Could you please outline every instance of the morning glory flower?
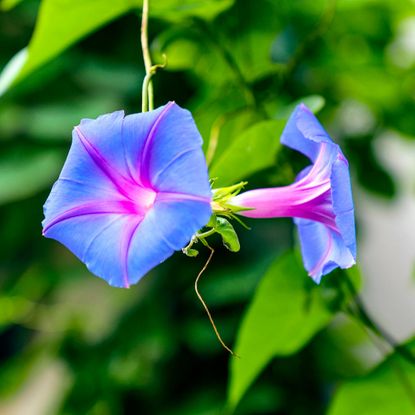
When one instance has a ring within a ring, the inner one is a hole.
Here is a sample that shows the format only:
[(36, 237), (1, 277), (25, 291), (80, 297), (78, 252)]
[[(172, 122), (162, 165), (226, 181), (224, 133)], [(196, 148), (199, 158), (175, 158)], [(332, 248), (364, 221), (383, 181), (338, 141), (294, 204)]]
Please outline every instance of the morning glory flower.
[(90, 271), (114, 286), (125, 287), (135, 283), (151, 269), (185, 246), (195, 233), (207, 223), (211, 215), (211, 192), (205, 159), (201, 148), (202, 140), (190, 113), (172, 102), (153, 111), (125, 116), (123, 110), (102, 116), (95, 120), (85, 119), (74, 129), (72, 144), (62, 171), (44, 206), (43, 234), (62, 243), (84, 262)]
[(293, 217), (298, 229), (304, 265), (311, 277), (318, 283), (323, 275), (327, 274), (337, 267), (348, 268), (355, 264), (356, 248), (354, 213), (348, 163), (339, 146), (333, 142), (316, 118), (305, 105), (301, 104), (295, 110), (288, 121), (281, 138), (282, 144), (300, 152), (309, 158), (312, 164), (301, 172), (293, 184), (283, 187), (256, 189), (239, 194), (231, 200), (232, 204), (252, 209), (238, 212), (238, 214), (253, 218)]

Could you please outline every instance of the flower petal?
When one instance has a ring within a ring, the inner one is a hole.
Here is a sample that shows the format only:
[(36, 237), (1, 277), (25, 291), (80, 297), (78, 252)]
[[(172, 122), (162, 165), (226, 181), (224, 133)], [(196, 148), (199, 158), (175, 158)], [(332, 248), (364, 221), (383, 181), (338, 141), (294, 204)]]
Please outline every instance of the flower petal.
[(77, 216), (67, 220), (59, 222), (50, 228), (47, 233), (47, 237), (62, 241), (66, 247), (70, 249), (81, 261), (83, 261), (91, 272), (106, 280), (112, 285), (122, 287), (128, 286), (128, 279), (125, 274), (125, 253), (126, 239), (128, 238), (131, 228), (136, 228), (142, 218), (135, 216), (116, 214), (99, 214), (95, 215), (89, 215)]
[(46, 219), (43, 224), (43, 235), (48, 236), (49, 229), (60, 223), (74, 218), (76, 217), (85, 216), (113, 214), (127, 214), (140, 215), (141, 213), (133, 202), (124, 200), (119, 201), (95, 201), (78, 205), (64, 211), (60, 214)]
[(313, 163), (316, 160), (320, 152), (320, 147), (323, 142), (338, 147), (331, 139), (325, 130), (314, 115), (304, 104), (299, 104), (290, 117), (282, 134), (281, 139), (281, 143), (288, 147), (300, 152), (307, 156)]
[(123, 155), (128, 173), (137, 183), (143, 183), (146, 179), (141, 177), (142, 171), (147, 178), (146, 164), (144, 160), (144, 149), (149, 147), (149, 143), (151, 143), (154, 132), (157, 131), (157, 125), (163, 117), (168, 108), (171, 103), (166, 104), (166, 105), (145, 113), (131, 114), (125, 117), (122, 128), (122, 145), (118, 149), (122, 149)]
[(80, 140), (76, 132), (74, 130), (72, 144), (69, 153), (58, 180), (54, 184), (51, 192), (44, 206), (44, 211), (45, 219), (42, 224), (45, 225), (54, 218), (75, 207), (87, 203), (100, 202), (108, 200), (118, 200), (122, 197), (115, 183), (108, 176), (85, 149)]
[(97, 214), (92, 212), (70, 217), (55, 223), (47, 229), (47, 236), (63, 242), (80, 259), (85, 263), (91, 272), (104, 279), (111, 285), (118, 287), (126, 287), (135, 283), (151, 269), (185, 246), (190, 240), (194, 233), (207, 223), (211, 214), (210, 204), (204, 201), (188, 200), (171, 200), (167, 197), (163, 201), (158, 201), (145, 217), (123, 214)]
[(336, 224), (341, 234), (345, 244), (351, 252), (354, 258), (356, 258), (356, 243), (354, 211), (348, 163), (344, 156), (340, 155), (333, 164), (331, 177), (333, 210), (335, 215)]
[[(103, 115), (95, 119), (83, 119), (80, 124), (76, 129), (79, 135), (83, 136), (90, 144), (94, 148), (99, 150), (101, 156), (113, 169), (124, 177), (132, 179), (135, 183), (141, 183), (140, 173), (143, 172), (144, 152), (152, 153), (152, 142), (159, 129), (159, 124), (162, 120), (165, 114), (174, 103), (170, 102), (164, 106), (160, 107), (155, 110), (144, 113), (133, 114), (125, 116), (123, 111), (119, 111)], [(143, 175), (148, 175), (146, 170)]]
[(147, 140), (143, 151), (141, 177), (144, 183), (148, 182), (155, 190), (163, 192), (172, 192), (196, 195), (210, 198), (211, 194), (205, 158), (201, 149), (202, 139), (189, 111), (183, 109), (172, 102), (164, 107)]
[(131, 250), (134, 254), (130, 254), (128, 263), (129, 269), (130, 283), (134, 284), (152, 268), (161, 263), (176, 251), (181, 250), (190, 240), (194, 234), (208, 222), (211, 215), (211, 209), (210, 204), (203, 201), (187, 200), (168, 200), (168, 198), (161, 201), (156, 201), (153, 208), (146, 216), (135, 232), (131, 242)]
[(345, 244), (341, 235), (337, 232), (318, 222), (305, 219), (294, 219), (298, 229), (304, 265), (312, 278), (319, 284), (322, 276), (327, 274), (337, 267), (348, 268), (355, 264), (355, 260), (351, 252)]
[(122, 138), (122, 131), (124, 116), (124, 111), (117, 111), (112, 113), (99, 116), (97, 119), (85, 119), (81, 120), (80, 125), (75, 128), (75, 132), (84, 143), (88, 152), (88, 147), (95, 150), (99, 154), (99, 158), (112, 170), (127, 178), (127, 172), (123, 149), (124, 150)]

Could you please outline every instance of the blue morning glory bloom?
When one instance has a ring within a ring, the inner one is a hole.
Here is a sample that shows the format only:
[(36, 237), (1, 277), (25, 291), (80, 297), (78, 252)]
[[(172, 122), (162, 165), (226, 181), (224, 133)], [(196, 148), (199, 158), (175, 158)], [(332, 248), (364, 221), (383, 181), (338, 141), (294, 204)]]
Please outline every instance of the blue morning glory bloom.
[(84, 262), (90, 271), (116, 287), (127, 287), (135, 283), (151, 269), (185, 246), (194, 234), (208, 222), (211, 215), (211, 193), (205, 160), (201, 147), (202, 139), (190, 113), (172, 102), (153, 111), (125, 116), (123, 111), (116, 112), (101, 116), (95, 120), (85, 119), (74, 129), (72, 145), (62, 171), (44, 206), (43, 234), (62, 243)]
[(257, 189), (239, 194), (230, 201), (234, 204), (252, 209), (239, 212), (240, 215), (254, 218), (293, 217), (298, 229), (304, 265), (310, 275), (316, 282), (320, 282), (322, 276), (327, 274), (337, 267), (348, 268), (355, 264), (356, 254), (356, 246), (354, 212), (348, 163), (339, 146), (335, 144), (309, 109), (303, 104), (297, 107), (288, 121), (281, 138), (282, 144), (300, 152), (309, 158), (312, 164), (300, 173), (294, 183), (288, 186), (264, 189)]

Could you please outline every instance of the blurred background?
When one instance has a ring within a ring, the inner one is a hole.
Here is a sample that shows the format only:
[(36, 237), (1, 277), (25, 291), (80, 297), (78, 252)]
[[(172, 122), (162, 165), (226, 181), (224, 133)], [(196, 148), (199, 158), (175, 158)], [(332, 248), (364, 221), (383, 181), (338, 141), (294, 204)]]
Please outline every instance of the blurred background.
[[(92, 275), (63, 245), (41, 237), (42, 206), (59, 173), (70, 145), (71, 130), (80, 120), (120, 109), (130, 113), (141, 111), (141, 85), (144, 74), (139, 38), (141, 8), (131, 1), (84, 1), (93, 8), (80, 19), (76, 12), (81, 3), (59, 0), (3, 0), (0, 5), (0, 69), (5, 68), (10, 59), (30, 43), (41, 3), (42, 19), (38, 21), (36, 45), (32, 41), (29, 53), (33, 68), (9, 87), (10, 68), (0, 76), (0, 384), (0, 415), (91, 414), (223, 415), (229, 380), (229, 356), (220, 346), (193, 290), (193, 282), (208, 253), (202, 250), (197, 259), (177, 254), (129, 290), (115, 289)], [(221, 157), (246, 130), (267, 119), (283, 124), (296, 102), (304, 101), (316, 112), (329, 133), (340, 144), (350, 162), (358, 227), (358, 249), (363, 301), (371, 317), (398, 342), (409, 341), (415, 331), (415, 1), (376, 0), (208, 0), (204, 2), (159, 0), (151, 13), (149, 33), (154, 61), (161, 62), (165, 52), (169, 65), (154, 77), (156, 107), (172, 99), (192, 112), (206, 144), (211, 140), (218, 140), (211, 171), (220, 173)], [(382, 362), (386, 355), (354, 321), (338, 310), (297, 349), (276, 355), (257, 377), (236, 408), (235, 414), (356, 414), (414, 414), (410, 398)], [(234, 344), (244, 314), (266, 270), (280, 254), (298, 245), (291, 220), (250, 222), (250, 231), (236, 225), (243, 249), (237, 254), (228, 252), (216, 240), (217, 254), (199, 286), (227, 343)], [(246, 177), (251, 187), (288, 184), (307, 161), (286, 149), (280, 149), (270, 163)], [(119, 3), (124, 5), (99, 21), (98, 17)], [(277, 337), (280, 329), (277, 323), (266, 329)], [(315, 290), (303, 276), (305, 290)], [(333, 288), (323, 284), (322, 289), (328, 296)], [(415, 386), (415, 373), (405, 366)], [(333, 273), (332, 281), (342, 277)]]

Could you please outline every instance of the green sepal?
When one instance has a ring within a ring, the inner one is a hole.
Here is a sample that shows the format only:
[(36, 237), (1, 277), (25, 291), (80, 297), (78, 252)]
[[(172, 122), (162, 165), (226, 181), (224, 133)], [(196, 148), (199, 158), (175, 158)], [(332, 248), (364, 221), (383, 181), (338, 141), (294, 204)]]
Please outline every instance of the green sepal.
[(209, 221), (205, 226), (207, 228), (215, 228), (217, 223), (217, 216), (214, 214), (212, 214)]
[(216, 201), (227, 200), (232, 197), (237, 195), (247, 184), (249, 182), (243, 181), (239, 183), (231, 186), (223, 187), (215, 189), (212, 190), (213, 194), (213, 200)]
[(191, 248), (183, 248), (182, 251), (186, 256), (190, 257), (194, 257), (198, 256), (199, 252), (198, 250)]
[(223, 243), (226, 248), (232, 252), (238, 252), (240, 249), (240, 245), (239, 240), (237, 234), (232, 225), (228, 220), (222, 217), (216, 217), (216, 224), (215, 229), (217, 233), (221, 235)]

